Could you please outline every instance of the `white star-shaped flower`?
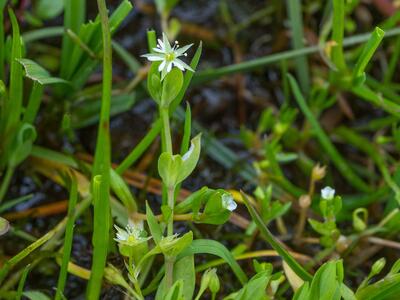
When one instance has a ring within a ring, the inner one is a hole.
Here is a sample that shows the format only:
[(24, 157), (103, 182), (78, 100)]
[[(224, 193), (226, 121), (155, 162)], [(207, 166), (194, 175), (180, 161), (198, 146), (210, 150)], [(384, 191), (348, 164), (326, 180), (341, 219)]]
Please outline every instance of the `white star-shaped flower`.
[(158, 43), (157, 47), (153, 48), (154, 53), (145, 54), (141, 56), (146, 58), (150, 61), (162, 61), (158, 68), (162, 75), (161, 80), (166, 76), (166, 74), (170, 72), (175, 65), (178, 68), (183, 71), (186, 69), (193, 72), (195, 71), (192, 68), (180, 59), (178, 58), (181, 56), (187, 56), (186, 51), (194, 44), (187, 45), (181, 48), (180, 49), (177, 40), (172, 48), (165, 33), (163, 33), (163, 40), (158, 39)]
[(327, 186), (321, 190), (321, 197), (324, 199), (328, 200), (332, 200), (334, 198), (335, 194), (335, 190), (332, 188), (328, 186)]
[(145, 237), (145, 232), (143, 229), (143, 223), (136, 223), (129, 222), (129, 224), (123, 229), (115, 225), (113, 226), (117, 229), (116, 237), (114, 240), (121, 244), (130, 246), (134, 246), (143, 242), (147, 241), (150, 237)]

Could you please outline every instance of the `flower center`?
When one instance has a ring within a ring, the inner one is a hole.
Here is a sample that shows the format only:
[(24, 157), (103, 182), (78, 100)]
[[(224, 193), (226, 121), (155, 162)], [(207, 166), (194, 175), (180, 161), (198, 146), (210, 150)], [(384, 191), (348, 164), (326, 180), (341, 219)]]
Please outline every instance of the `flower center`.
[(129, 243), (135, 242), (136, 239), (135, 238), (133, 235), (130, 235), (127, 240), (128, 244)]
[(174, 60), (175, 56), (173, 52), (169, 53), (167, 53), (166, 56), (166, 60), (169, 61), (169, 62)]

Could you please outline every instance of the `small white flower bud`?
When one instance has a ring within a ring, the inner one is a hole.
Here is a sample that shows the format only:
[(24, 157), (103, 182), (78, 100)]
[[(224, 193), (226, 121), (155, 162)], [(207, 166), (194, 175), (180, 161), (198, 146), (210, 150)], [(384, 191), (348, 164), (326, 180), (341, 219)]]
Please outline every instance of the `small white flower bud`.
[(326, 200), (332, 200), (334, 198), (335, 194), (335, 190), (332, 188), (328, 186), (324, 188), (321, 191), (321, 197)]

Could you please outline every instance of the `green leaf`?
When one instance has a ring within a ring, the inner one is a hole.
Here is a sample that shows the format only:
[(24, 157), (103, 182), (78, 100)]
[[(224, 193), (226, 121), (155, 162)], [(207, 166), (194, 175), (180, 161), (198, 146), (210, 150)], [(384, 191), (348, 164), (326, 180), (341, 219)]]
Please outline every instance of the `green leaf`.
[(161, 228), (154, 215), (147, 201), (146, 203), (146, 211), (147, 223), (149, 227), (150, 231), (151, 234), (156, 244), (159, 244), (162, 238), (162, 232)]
[(382, 300), (392, 300), (397, 299), (400, 292), (400, 274), (391, 275), (387, 276), (383, 279), (375, 283), (364, 288), (356, 293), (356, 298), (359, 300), (373, 300), (377, 299)]
[(312, 219), (308, 219), (308, 221), (312, 228), (317, 232), (322, 235), (330, 235), (331, 231), (329, 228), (327, 228), (326, 224), (320, 222)]
[(37, 291), (27, 291), (23, 293), (24, 296), (31, 300), (50, 300), (50, 298), (45, 294), (41, 292)]
[(42, 19), (50, 19), (60, 15), (64, 8), (64, 1), (62, 0), (39, 0), (36, 5), (35, 7), (35, 11), (38, 17)]
[(305, 282), (295, 293), (293, 300), (312, 300), (309, 298), (310, 290), (310, 284), (309, 282)]
[(137, 207), (136, 203), (128, 186), (119, 174), (117, 173), (111, 168), (110, 171), (110, 182), (111, 188), (113, 191), (118, 197), (124, 205), (129, 211), (130, 212), (136, 211)]
[(163, 237), (159, 243), (160, 248), (162, 253), (167, 256), (174, 257), (178, 255), (192, 243), (193, 239), (193, 235), (192, 231), (189, 231), (181, 237), (177, 237), (176, 235), (166, 236), (168, 237)]
[(178, 183), (182, 182), (184, 180), (192, 173), (196, 166), (200, 156), (201, 144), (201, 134), (199, 134), (191, 140), (191, 145), (189, 149), (182, 157), (183, 162), (182, 167), (182, 169), (178, 175), (177, 179)]
[(55, 77), (53, 77), (41, 66), (35, 62), (29, 59), (22, 59), (17, 59), (17, 60), (24, 68), (25, 72), (25, 76), (29, 78), (33, 81), (37, 82), (43, 85), (60, 83), (69, 84), (69, 82), (63, 79)]
[(16, 136), (13, 146), (13, 151), (10, 156), (9, 163), (10, 166), (15, 167), (23, 161), (28, 157), (32, 149), (33, 142), (35, 141), (37, 135), (34, 127), (30, 124), (24, 123), (20, 128)]
[(361, 53), (357, 61), (353, 71), (353, 81), (362, 81), (358, 83), (359, 85), (364, 82), (366, 77), (364, 71), (369, 62), (376, 50), (380, 44), (384, 36), (384, 31), (378, 27), (376, 27), (367, 43), (365, 44)]
[(173, 100), (177, 97), (182, 88), (183, 84), (183, 73), (180, 69), (176, 68), (173, 68), (165, 77), (163, 80), (163, 84), (161, 100), (161, 105), (164, 107), (169, 107), (169, 106)]
[[(196, 276), (195, 278), (194, 258), (193, 254), (183, 257), (175, 262), (174, 267), (173, 282), (179, 281), (179, 280), (183, 281), (182, 295), (184, 300), (193, 300), (193, 295), (195, 288)], [(164, 300), (163, 295), (165, 295), (165, 276), (160, 284), (158, 290), (157, 288), (156, 300)]]
[(227, 196), (232, 197), (229, 193), (223, 190), (219, 189), (212, 194), (207, 201), (203, 213), (198, 221), (200, 223), (213, 224), (215, 225), (224, 224), (229, 218), (232, 213), (223, 206), (223, 197)]
[(242, 192), (242, 196), (246, 206), (248, 209), (252, 218), (263, 235), (268, 243), (274, 248), (290, 267), (302, 280), (307, 281), (311, 281), (312, 277), (282, 246), (275, 238), (266, 226), (264, 222), (258, 213), (255, 209), (250, 203), (246, 195)]
[(191, 140), (191, 146), (187, 152), (183, 156), (179, 155), (173, 155), (169, 152), (165, 152), (160, 155), (158, 162), (158, 169), (160, 176), (167, 187), (173, 188), (174, 187), (188, 177), (193, 171), (198, 161), (200, 154), (200, 150), (201, 146), (200, 144), (201, 136), (200, 134)]
[(163, 152), (160, 156), (158, 160), (158, 171), (160, 176), (162, 180), (166, 185), (166, 186), (171, 188), (175, 187), (176, 184), (178, 184), (178, 176), (182, 168), (183, 160), (182, 162), (182, 157), (179, 155), (172, 155), (171, 153), (167, 152)]
[(234, 298), (236, 300), (253, 300), (258, 299), (260, 300), (264, 299), (268, 299), (266, 295), (266, 288), (271, 277), (271, 276), (270, 272), (266, 271), (262, 271), (254, 276), (249, 281), (239, 292)]
[(321, 267), (317, 271), (312, 281), (310, 289), (310, 299), (336, 299), (340, 300), (340, 284), (337, 279), (337, 274), (336, 267), (338, 262), (334, 261), (331, 261), (326, 263)]
[(205, 254), (203, 253), (214, 255), (219, 257), (223, 259), (232, 269), (236, 276), (242, 284), (245, 284), (248, 280), (246, 275), (241, 268), (230, 251), (222, 244), (217, 241), (213, 240), (203, 239), (198, 239), (193, 241), (187, 249), (181, 253), (179, 257), (183, 257), (188, 255), (199, 254)]
[(151, 65), (148, 75), (147, 80), (147, 88), (150, 95), (153, 99), (154, 100), (159, 104), (161, 103), (162, 88), (160, 72), (158, 70), (158, 66), (161, 64), (158, 62), (153, 62)]
[(164, 299), (165, 300), (182, 300), (184, 299), (182, 294), (183, 290), (183, 281), (181, 279), (174, 283), (174, 284), (170, 289)]

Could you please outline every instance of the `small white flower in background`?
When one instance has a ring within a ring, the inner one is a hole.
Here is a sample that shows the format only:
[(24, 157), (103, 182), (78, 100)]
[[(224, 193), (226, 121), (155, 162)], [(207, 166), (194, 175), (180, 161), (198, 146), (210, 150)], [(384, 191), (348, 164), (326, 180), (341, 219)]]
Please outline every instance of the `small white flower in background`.
[(328, 186), (324, 188), (321, 191), (321, 197), (324, 199), (328, 200), (332, 200), (334, 198), (335, 194), (335, 190), (332, 188)]
[(142, 222), (138, 223), (134, 223), (130, 221), (128, 225), (127, 225), (124, 230), (116, 225), (113, 226), (117, 229), (116, 237), (114, 240), (121, 244), (130, 246), (134, 246), (143, 242), (147, 241), (151, 237), (146, 237)]
[(237, 203), (233, 200), (233, 197), (229, 194), (225, 194), (223, 195), (222, 196), (222, 204), (224, 208), (230, 211), (234, 211), (237, 207)]
[(142, 57), (146, 57), (150, 61), (162, 61), (158, 69), (162, 74), (162, 80), (166, 75), (166, 74), (170, 72), (174, 66), (178, 67), (179, 69), (183, 71), (186, 69), (195, 72), (192, 68), (180, 59), (178, 58), (181, 56), (187, 56), (186, 51), (194, 44), (187, 45), (179, 49), (179, 45), (176, 40), (172, 48), (165, 33), (163, 33), (163, 40), (158, 39), (158, 43), (157, 47), (153, 49), (155, 53), (151, 53), (142, 55)]

